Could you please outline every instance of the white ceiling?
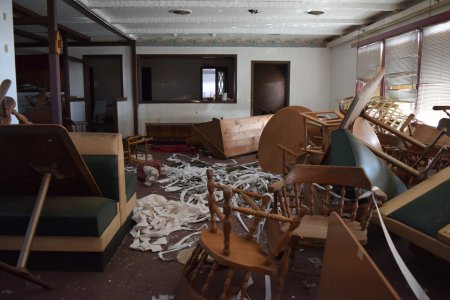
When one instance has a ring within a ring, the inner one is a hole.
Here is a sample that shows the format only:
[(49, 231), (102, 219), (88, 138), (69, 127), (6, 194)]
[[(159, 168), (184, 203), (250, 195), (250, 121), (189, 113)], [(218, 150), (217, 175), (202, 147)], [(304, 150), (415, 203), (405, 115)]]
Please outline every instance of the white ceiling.
[[(262, 45), (323, 46), (328, 42), (348, 33), (361, 26), (366, 26), (382, 18), (401, 11), (421, 2), (430, 1), (386, 0), (321, 0), (297, 1), (293, 0), (227, 1), (202, 0), (190, 1), (170, 0), (166, 1), (144, 0), (74, 0), (57, 0), (58, 23), (88, 37), (93, 41), (123, 41), (127, 37), (136, 40), (138, 45), (216, 45), (220, 46), (233, 45)], [(14, 0), (13, 3), (29, 9), (41, 15), (46, 16), (46, 0)], [(123, 34), (121, 36), (96, 23), (72, 7), (71, 2), (83, 7)], [(47, 29), (42, 26), (16, 25), (15, 28), (45, 37)], [(172, 9), (186, 9), (193, 12), (187, 15), (176, 15), (168, 11)], [(16, 37), (16, 42), (32, 42), (30, 38), (23, 34)], [(323, 14), (318, 16), (306, 14), (311, 10), (322, 10)], [(254, 14), (250, 13), (251, 8), (259, 13)]]

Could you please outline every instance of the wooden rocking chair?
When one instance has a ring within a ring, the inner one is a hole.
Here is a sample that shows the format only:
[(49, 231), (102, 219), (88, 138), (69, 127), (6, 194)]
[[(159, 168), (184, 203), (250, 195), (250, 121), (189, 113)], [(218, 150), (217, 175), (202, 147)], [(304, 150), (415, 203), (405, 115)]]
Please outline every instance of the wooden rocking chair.
[[(364, 245), (367, 241), (367, 229), (371, 216), (373, 205), (371, 197), (375, 197), (379, 200), (384, 201), (386, 197), (382, 191), (378, 190), (362, 198), (366, 191), (371, 191), (372, 185), (364, 170), (358, 167), (352, 167), (317, 165), (296, 165), (288, 174), (285, 179), (273, 184), (270, 189), (274, 194), (275, 203), (273, 210), (281, 211), (284, 216), (291, 217), (303, 206), (309, 207), (309, 214), (304, 216), (300, 224), (293, 232), (291, 247), (294, 252), (299, 246), (303, 247), (314, 246), (324, 247), (326, 241), (330, 215), (334, 210), (340, 216), (359, 242)], [(269, 243), (277, 240), (277, 236), (287, 228), (278, 228), (273, 222), (266, 222), (266, 229)]]
[[(274, 299), (279, 299), (284, 283), (284, 276), (288, 268), (290, 253), (289, 243), (292, 231), (297, 227), (300, 221), (300, 215), (291, 218), (267, 212), (265, 208), (270, 201), (270, 196), (233, 188), (215, 183), (213, 179), (213, 173), (211, 169), (207, 171), (208, 181), (207, 185), (209, 195), (208, 200), (211, 217), (209, 229), (203, 231), (200, 236), (200, 242), (194, 251), (183, 270), (180, 289), (185, 298), (194, 299), (230, 299), (240, 291), (240, 299), (244, 299), (247, 294), (247, 288), (251, 272), (267, 275), (273, 275), (278, 274), (278, 284), (275, 292)], [(266, 253), (253, 238), (259, 223), (265, 218), (269, 218), (273, 220), (287, 224), (287, 230), (282, 234), (273, 252)], [(249, 232), (245, 235), (240, 235), (237, 230), (233, 228), (233, 222), (231, 218), (232, 211), (255, 216), (249, 227)], [(218, 190), (222, 191), (224, 199), (223, 212), (218, 206), (215, 193)], [(248, 206), (241, 206), (233, 205), (232, 196), (236, 196), (243, 202)], [(223, 286), (223, 290), (214, 295), (215, 289), (209, 287), (218, 285)], [(280, 264), (276, 263), (276, 257), (285, 248)], [(223, 224), (222, 228), (218, 228), (216, 221), (217, 217)], [(221, 271), (227, 270), (226, 275)], [(238, 283), (240, 276), (242, 281)]]

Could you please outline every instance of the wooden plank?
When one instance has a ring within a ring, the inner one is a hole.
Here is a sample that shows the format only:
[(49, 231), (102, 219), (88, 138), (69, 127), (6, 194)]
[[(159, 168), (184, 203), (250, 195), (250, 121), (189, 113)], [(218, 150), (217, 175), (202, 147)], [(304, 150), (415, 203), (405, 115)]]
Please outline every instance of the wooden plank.
[(319, 299), (401, 299), (398, 295), (389, 282), (378, 268), (365, 250), (352, 234), (341, 218), (334, 211), (330, 217), (324, 256), (324, 261), (321, 276), (319, 295)]
[(226, 142), (224, 141), (230, 141), (248, 138), (256, 137), (259, 139), (260, 136), (262, 132), (262, 129), (254, 129), (250, 130), (247, 130), (239, 132), (233, 133), (227, 133), (222, 135), (224, 143)]
[[(245, 154), (251, 153), (256, 151), (254, 147), (251, 146), (253, 145), (242, 145), (244, 146), (239, 146), (233, 147), (227, 150), (226, 154), (225, 152), (226, 157), (231, 157), (240, 155)], [(256, 147), (257, 149), (257, 144)]]
[(220, 120), (222, 132), (224, 134), (236, 133), (238, 132), (256, 129), (258, 129), (262, 131), (265, 126), (272, 116), (273, 115), (265, 115), (263, 116), (256, 116), (243, 118), (224, 120)]
[(192, 124), (192, 131), (194, 138), (197, 138), (199, 142), (213, 153), (216, 157), (225, 159), (226, 157), (223, 150), (223, 146), (220, 127), (220, 123), (218, 119), (213, 119), (212, 121), (198, 124)]

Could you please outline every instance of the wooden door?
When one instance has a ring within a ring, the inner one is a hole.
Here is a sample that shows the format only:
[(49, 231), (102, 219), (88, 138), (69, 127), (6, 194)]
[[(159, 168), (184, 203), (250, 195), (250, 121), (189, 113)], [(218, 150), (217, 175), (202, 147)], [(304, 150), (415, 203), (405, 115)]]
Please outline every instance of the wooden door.
[(275, 113), (282, 108), (289, 106), (289, 84), (290, 62), (264, 62), (252, 61), (252, 84), (251, 95), (252, 103), (251, 107), (252, 115), (259, 115)]
[(89, 131), (108, 132), (118, 132), (117, 107), (117, 98), (123, 98), (122, 62), (121, 55), (88, 55), (83, 57), (83, 64), (85, 102), (86, 118)]

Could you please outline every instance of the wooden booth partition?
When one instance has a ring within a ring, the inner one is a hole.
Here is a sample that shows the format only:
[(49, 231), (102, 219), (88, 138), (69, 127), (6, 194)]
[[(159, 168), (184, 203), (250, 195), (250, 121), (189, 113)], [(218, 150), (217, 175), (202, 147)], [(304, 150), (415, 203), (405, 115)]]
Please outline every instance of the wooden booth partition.
[(226, 119), (214, 119), (209, 122), (201, 123), (192, 125), (192, 131), (193, 137), (199, 141), (204, 146), (210, 150), (216, 157), (223, 158), (227, 158), (250, 153), (257, 151), (260, 137), (265, 126), (272, 116), (272, 114), (264, 115), (240, 118)]

